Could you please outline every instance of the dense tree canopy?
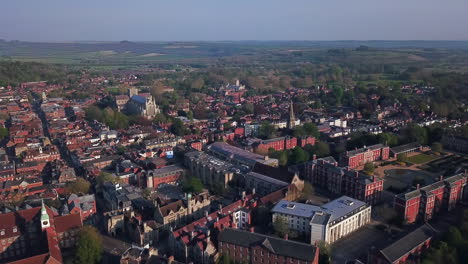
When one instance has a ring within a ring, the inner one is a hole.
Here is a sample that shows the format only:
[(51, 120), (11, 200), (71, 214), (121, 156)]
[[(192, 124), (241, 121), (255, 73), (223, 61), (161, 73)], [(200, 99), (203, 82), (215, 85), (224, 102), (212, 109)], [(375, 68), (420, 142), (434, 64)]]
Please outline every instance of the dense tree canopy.
[(85, 226), (79, 231), (76, 249), (76, 256), (74, 262), (78, 264), (94, 264), (99, 263), (102, 257), (103, 248), (102, 245), (102, 239), (97, 229), (91, 226)]

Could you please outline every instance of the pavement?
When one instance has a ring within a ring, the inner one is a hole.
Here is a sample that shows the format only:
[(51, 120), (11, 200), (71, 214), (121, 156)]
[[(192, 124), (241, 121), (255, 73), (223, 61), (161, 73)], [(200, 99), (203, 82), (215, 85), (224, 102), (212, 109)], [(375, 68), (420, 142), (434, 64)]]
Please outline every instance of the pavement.
[(331, 247), (331, 255), (333, 264), (343, 264), (347, 261), (355, 259), (359, 259), (366, 260), (368, 251), (372, 246), (378, 247), (389, 239), (387, 233), (381, 230), (376, 229), (374, 225), (367, 225), (347, 236), (334, 243)]
[(112, 255), (115, 255), (120, 257), (130, 246), (131, 248), (131, 244), (125, 242), (106, 235), (102, 235), (102, 241), (104, 252), (108, 253)]

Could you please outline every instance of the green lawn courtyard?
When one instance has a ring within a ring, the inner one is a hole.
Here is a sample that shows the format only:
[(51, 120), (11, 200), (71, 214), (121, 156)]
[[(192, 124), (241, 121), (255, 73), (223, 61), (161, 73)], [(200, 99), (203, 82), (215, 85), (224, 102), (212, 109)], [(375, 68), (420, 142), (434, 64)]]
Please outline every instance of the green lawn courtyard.
[(436, 159), (440, 157), (439, 156), (431, 154), (428, 154), (422, 153), (413, 156), (407, 157), (407, 161), (412, 163), (415, 164), (422, 164)]

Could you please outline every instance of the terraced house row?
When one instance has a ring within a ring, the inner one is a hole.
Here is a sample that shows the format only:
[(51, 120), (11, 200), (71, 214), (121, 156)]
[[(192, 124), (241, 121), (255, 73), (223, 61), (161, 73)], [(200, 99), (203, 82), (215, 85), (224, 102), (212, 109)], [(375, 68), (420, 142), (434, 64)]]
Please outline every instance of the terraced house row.
[(422, 221), (427, 221), (431, 219), (442, 210), (452, 210), (465, 194), (465, 188), (467, 180), (467, 176), (466, 173), (460, 173), (444, 179), (442, 175), (435, 183), (419, 188), (419, 185), (416, 190), (394, 196), (394, 207), (397, 212), (406, 222), (411, 223), (421, 220)]

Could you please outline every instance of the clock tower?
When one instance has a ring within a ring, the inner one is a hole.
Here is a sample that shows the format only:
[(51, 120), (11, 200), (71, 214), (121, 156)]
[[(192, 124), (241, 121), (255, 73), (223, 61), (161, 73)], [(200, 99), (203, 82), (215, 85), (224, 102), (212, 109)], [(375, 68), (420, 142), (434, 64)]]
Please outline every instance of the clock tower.
[(50, 218), (48, 214), (45, 206), (43, 201), (42, 199), (41, 215), (40, 219), (41, 223), (41, 228), (44, 229), (49, 228), (50, 226)]

